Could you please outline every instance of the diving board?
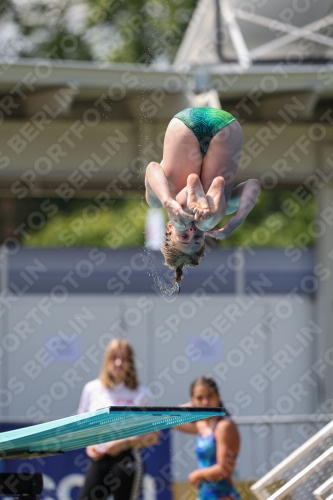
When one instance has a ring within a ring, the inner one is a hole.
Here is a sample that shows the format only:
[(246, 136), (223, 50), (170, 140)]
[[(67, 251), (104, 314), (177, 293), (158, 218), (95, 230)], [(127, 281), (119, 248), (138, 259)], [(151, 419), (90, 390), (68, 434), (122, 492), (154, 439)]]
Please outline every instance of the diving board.
[(0, 434), (0, 458), (33, 458), (39, 456), (54, 455), (96, 444), (134, 436), (164, 429), (214, 416), (222, 416), (226, 413), (224, 408), (174, 407), (145, 407), (111, 406), (94, 411), (6, 432)]

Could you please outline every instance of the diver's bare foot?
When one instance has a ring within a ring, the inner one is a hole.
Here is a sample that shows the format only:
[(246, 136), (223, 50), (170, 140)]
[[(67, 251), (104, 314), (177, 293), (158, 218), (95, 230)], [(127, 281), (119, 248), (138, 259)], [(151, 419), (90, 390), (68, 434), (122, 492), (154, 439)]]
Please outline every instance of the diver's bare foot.
[(190, 174), (187, 179), (187, 194), (188, 192), (187, 204), (188, 208), (195, 214), (195, 220), (204, 220), (210, 216), (209, 206), (198, 175), (194, 174)]
[(209, 189), (206, 194), (206, 198), (208, 202), (210, 210), (210, 219), (202, 220), (195, 222), (197, 228), (203, 231), (209, 231), (213, 229), (221, 220), (224, 216), (226, 211), (226, 202), (224, 190), (225, 182), (223, 177), (216, 177), (213, 181)]
[(212, 216), (213, 215), (224, 208), (220, 205), (225, 205), (225, 201), (224, 192), (225, 181), (223, 177), (219, 176), (214, 179), (206, 195), (210, 212)]

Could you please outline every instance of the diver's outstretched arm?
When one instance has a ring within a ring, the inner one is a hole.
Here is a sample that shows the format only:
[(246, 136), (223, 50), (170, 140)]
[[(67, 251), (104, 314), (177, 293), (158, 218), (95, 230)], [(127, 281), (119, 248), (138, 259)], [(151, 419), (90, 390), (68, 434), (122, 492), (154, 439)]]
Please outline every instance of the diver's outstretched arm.
[(231, 217), (222, 229), (216, 230), (206, 231), (205, 235), (221, 240), (223, 240), (230, 236), (233, 231), (240, 226), (254, 206), (260, 191), (260, 181), (256, 179), (249, 179), (249, 180), (239, 185), (235, 189), (236, 196), (232, 195), (231, 199), (235, 199), (239, 198), (239, 203), (237, 211), (235, 215)]
[(151, 162), (146, 169), (145, 186), (146, 184), (146, 200), (150, 207), (155, 208), (163, 207), (168, 212), (169, 218), (172, 223), (176, 228), (176, 229), (183, 230), (190, 226), (194, 217), (184, 212), (183, 208), (181, 206), (171, 195), (168, 181), (166, 177), (163, 169), (159, 163), (155, 162)]

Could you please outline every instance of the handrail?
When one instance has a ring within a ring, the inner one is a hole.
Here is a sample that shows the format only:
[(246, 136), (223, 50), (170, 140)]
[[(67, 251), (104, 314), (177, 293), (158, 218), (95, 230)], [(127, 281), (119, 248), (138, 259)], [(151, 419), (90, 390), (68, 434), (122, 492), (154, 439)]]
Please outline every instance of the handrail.
[(284, 498), (287, 494), (295, 489), (304, 479), (308, 477), (319, 468), (323, 465), (330, 459), (333, 454), (333, 446), (332, 446), (310, 464), (297, 474), (289, 481), (285, 484), (269, 497), (269, 500), (278, 500)]
[(264, 489), (266, 485), (270, 484), (274, 478), (275, 478), (287, 469), (291, 465), (297, 461), (301, 456), (312, 449), (316, 446), (318, 442), (333, 432), (333, 420), (320, 430), (318, 432), (281, 462), (264, 476), (251, 486), (251, 489), (256, 495), (259, 499), (265, 498), (266, 499), (268, 498), (267, 494), (262, 495)]
[(331, 477), (313, 491), (314, 496), (319, 500), (324, 500), (324, 496), (323, 495), (326, 491), (330, 489), (330, 488), (333, 484), (333, 476), (331, 476)]

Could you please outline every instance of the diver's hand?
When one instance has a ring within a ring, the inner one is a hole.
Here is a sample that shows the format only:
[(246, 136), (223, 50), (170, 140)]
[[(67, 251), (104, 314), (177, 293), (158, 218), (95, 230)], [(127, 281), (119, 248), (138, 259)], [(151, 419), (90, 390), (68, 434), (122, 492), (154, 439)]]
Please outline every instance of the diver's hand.
[(203, 480), (202, 475), (200, 469), (197, 469), (190, 473), (188, 477), (188, 481), (194, 486), (197, 488), (198, 488), (200, 484)]
[(167, 212), (170, 220), (175, 228), (179, 230), (184, 230), (190, 227), (194, 219), (194, 214), (187, 214), (180, 205), (177, 201), (172, 199), (163, 205)]
[(128, 449), (129, 449), (129, 440), (127, 439), (119, 439), (119, 440), (108, 442), (106, 448), (106, 453), (111, 456), (116, 456), (122, 452)]
[(245, 219), (236, 216), (232, 216), (228, 221), (222, 229), (216, 230), (205, 231), (205, 236), (209, 236), (216, 239), (221, 240), (223, 240), (230, 236), (234, 230), (238, 228), (242, 223)]
[(86, 452), (89, 457), (94, 460), (98, 460), (102, 458), (105, 454), (105, 451), (101, 451), (99, 445), (91, 445), (87, 447), (86, 448)]

